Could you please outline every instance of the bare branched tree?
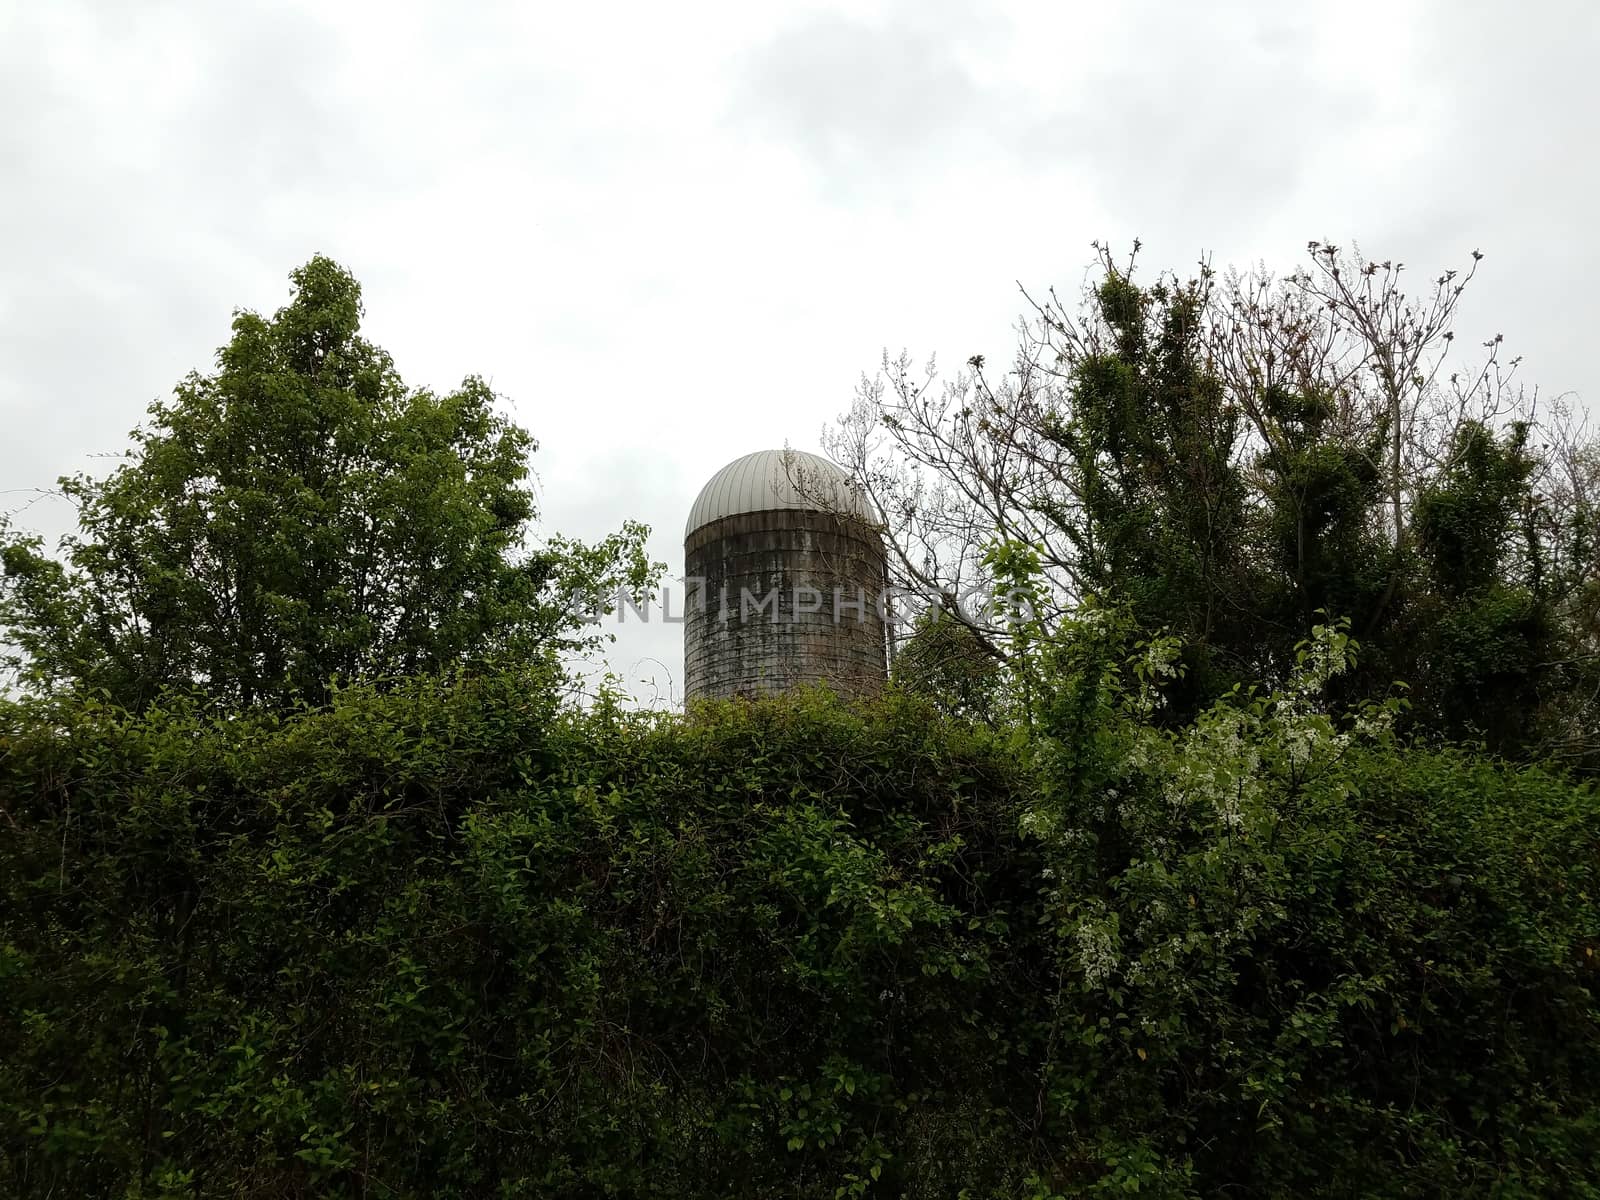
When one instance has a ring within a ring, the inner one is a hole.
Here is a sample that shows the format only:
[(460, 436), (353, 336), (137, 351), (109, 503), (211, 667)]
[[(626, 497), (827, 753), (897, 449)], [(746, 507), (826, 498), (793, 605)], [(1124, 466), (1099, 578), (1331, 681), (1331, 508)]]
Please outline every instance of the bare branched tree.
[[(877, 373), (861, 378), (850, 408), (824, 436), (825, 450), (855, 477), (884, 522), (896, 583), (927, 595), (958, 598), (993, 585), (988, 555), (998, 545), (1023, 542), (1036, 552), (1044, 574), (1038, 612), (1049, 629), (1090, 593), (1114, 589), (1162, 555), (1183, 567), (1167, 584), (1192, 603), (1186, 632), (1204, 640), (1225, 627), (1272, 627), (1291, 645), (1319, 605), (1314, 576), (1351, 545), (1325, 545), (1332, 504), (1376, 564), (1371, 590), (1340, 597), (1365, 635), (1396, 622), (1396, 599), (1417, 567), (1419, 501), (1457, 473), (1478, 429), (1510, 446), (1539, 443), (1542, 513), (1522, 523), (1502, 550), (1519, 573), (1593, 579), (1592, 549), (1572, 532), (1593, 492), (1592, 439), (1521, 386), (1498, 333), (1467, 355), (1456, 344), (1461, 301), (1484, 255), (1430, 278), (1415, 295), (1406, 286), (1405, 264), (1315, 241), (1305, 266), (1279, 277), (1262, 268), (1217, 274), (1205, 260), (1185, 279), (1168, 272), (1136, 286), (1139, 245), (1120, 259), (1102, 244), (1079, 297), (1028, 294), (1012, 360), (999, 374), (978, 354), (951, 375), (886, 352)], [(978, 605), (956, 604), (953, 612), (998, 657), (1012, 650), (1004, 619)], [(1296, 611), (1268, 611), (1260, 602), (1264, 578), (1299, 595)], [(1340, 494), (1329, 496), (1329, 462), (1338, 463)], [(1240, 668), (1265, 663), (1236, 647)]]

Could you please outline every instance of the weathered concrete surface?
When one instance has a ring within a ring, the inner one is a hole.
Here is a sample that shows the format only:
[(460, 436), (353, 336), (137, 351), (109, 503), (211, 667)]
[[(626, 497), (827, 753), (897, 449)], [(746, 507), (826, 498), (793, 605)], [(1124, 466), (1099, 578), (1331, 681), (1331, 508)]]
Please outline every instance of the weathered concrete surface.
[(885, 627), (880, 602), (886, 568), (881, 536), (867, 523), (821, 511), (787, 509), (741, 513), (716, 520), (688, 534), (685, 547), (685, 699), (770, 695), (800, 685), (826, 683), (843, 696), (862, 696), (879, 690), (886, 676)]

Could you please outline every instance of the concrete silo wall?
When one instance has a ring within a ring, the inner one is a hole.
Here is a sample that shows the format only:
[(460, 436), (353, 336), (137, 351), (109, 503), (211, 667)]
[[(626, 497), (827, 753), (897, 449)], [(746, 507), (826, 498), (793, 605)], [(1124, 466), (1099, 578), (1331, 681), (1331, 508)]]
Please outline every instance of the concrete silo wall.
[(861, 696), (877, 691), (886, 679), (885, 630), (880, 604), (884, 578), (884, 551), (880, 535), (865, 523), (824, 512), (795, 509), (751, 512), (721, 518), (689, 533), (685, 547), (685, 699), (768, 695), (801, 685), (826, 683), (842, 695)]

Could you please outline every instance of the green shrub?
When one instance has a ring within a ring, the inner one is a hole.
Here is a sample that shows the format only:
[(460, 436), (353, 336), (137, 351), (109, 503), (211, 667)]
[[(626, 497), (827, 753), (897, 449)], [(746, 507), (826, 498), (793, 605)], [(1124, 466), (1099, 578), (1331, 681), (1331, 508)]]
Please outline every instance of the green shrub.
[(1161, 731), (1148, 718), (1168, 658), (1161, 646), (1124, 654), (1114, 629), (1052, 665), (1030, 740), (951, 722), (905, 697), (858, 711), (819, 695), (697, 709), (689, 718), (562, 710), (548, 678), (520, 672), (345, 692), (316, 713), (219, 719), (172, 707), (134, 716), (86, 701), (0, 712), (0, 1195), (33, 1196), (1051, 1196), (1110, 1190), (1162, 1195), (1582, 1195), (1600, 1148), (1600, 1044), (1593, 1001), (1600, 863), (1596, 793), (1546, 773), (1397, 745), (1369, 712), (1362, 727), (1320, 712), (1311, 691), (1236, 699), (1185, 729)]
[(1149, 721), (1179, 654), (1170, 642), (1128, 647), (1125, 624), (1099, 612), (1053, 662), (1040, 712), (1038, 797), (1023, 820), (1047, 849), (1045, 915), (1055, 934), (1057, 976), (1045, 1073), (1049, 1111), (1072, 1136), (1052, 1178), (1059, 1193), (1126, 1188), (1162, 1195), (1333, 1196), (1600, 1195), (1593, 1166), (1600, 1158), (1600, 1018), (1593, 993), (1600, 945), (1600, 796), (1538, 769), (1513, 770), (1458, 750), (1420, 752), (1390, 734), (1399, 701), (1334, 715), (1319, 702), (1328, 682), (1351, 665), (1355, 649), (1341, 628), (1318, 626), (1285, 693), (1234, 695), (1179, 731)]
[(5, 998), (0, 1018), (1, 1192), (24, 1195), (809, 1195), (900, 1178), (1002, 1187), (1014, 1152), (1007, 1112), (1027, 1056), (1005, 1041), (1025, 973), (1006, 935), (1032, 867), (1011, 836), (1012, 768), (990, 743), (903, 705), (861, 717), (819, 700), (711, 711), (702, 723), (558, 711), (542, 681), (508, 677), (342, 695), (330, 711), (283, 720), (204, 721), (181, 711), (133, 716), (89, 705), (13, 726), (5, 759)]

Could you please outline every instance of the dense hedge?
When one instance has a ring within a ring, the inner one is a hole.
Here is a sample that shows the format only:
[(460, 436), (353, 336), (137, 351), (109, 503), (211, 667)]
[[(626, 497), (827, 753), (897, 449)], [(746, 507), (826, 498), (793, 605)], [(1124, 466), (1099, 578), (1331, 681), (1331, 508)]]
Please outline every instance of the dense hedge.
[(93, 705), (7, 711), (0, 767), (0, 1194), (22, 1196), (597, 1196), (1074, 1195), (1102, 1188), (1162, 1195), (1598, 1194), (1586, 1175), (1600, 1156), (1600, 1042), (1594, 1004), (1600, 809), (1594, 790), (1454, 754), (1352, 742), (1316, 777), (1275, 788), (1264, 766), (1245, 817), (1217, 816), (1176, 781), (1272, 730), (1232, 719), (1149, 746), (1104, 741), (1117, 721), (1081, 688), (1044, 703), (1031, 741), (947, 724), (906, 699), (855, 712), (818, 697), (707, 709), (692, 719), (562, 711), (541, 679), (510, 675), (343, 694), (330, 709), (275, 721), (153, 711), (137, 718)]

